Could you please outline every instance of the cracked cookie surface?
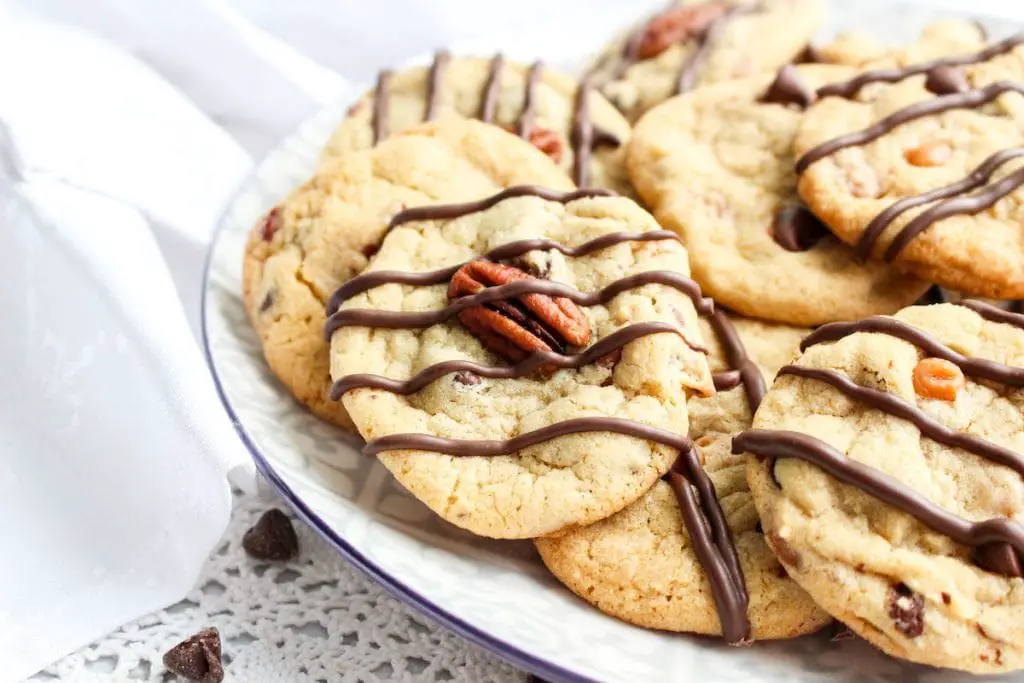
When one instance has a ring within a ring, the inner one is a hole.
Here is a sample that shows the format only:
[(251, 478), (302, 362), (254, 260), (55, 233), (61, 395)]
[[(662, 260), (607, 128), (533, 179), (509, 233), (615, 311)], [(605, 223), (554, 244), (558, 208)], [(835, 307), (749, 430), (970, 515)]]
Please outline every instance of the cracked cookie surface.
[[(796, 363), (799, 372), (825, 372), (819, 376), (779, 374), (754, 419), (754, 430), (790, 430), (831, 445), (841, 466), (858, 463), (931, 502), (947, 514), (971, 522), (1008, 518), (1018, 525), (1024, 514), (1024, 484), (1019, 473), (975, 452), (937, 440), (909, 420), (838, 388), (846, 380), (922, 413), (925, 419), (953, 433), (1013, 454), (1024, 453), (1024, 369), (1024, 317), (1009, 318), (1014, 324), (991, 321), (962, 306), (944, 304), (907, 308), (894, 318), (928, 334), (963, 357), (986, 360), (1017, 378), (1011, 384), (972, 376), (978, 368), (958, 361), (965, 369), (932, 355), (939, 352), (874, 329), (850, 328), (812, 344)], [(892, 504), (832, 476), (803, 459), (780, 454), (777, 459), (749, 459), (748, 478), (767, 539), (789, 572), (821, 606), (867, 640), (890, 654), (922, 663), (979, 672), (1007, 671), (1024, 667), (1024, 579), (1005, 575), (1013, 572), (978, 554), (1002, 549), (958, 543)]]
[[(799, 194), (841, 239), (877, 259), (890, 261), (930, 281), (958, 291), (995, 298), (1021, 298), (1024, 294), (1024, 237), (1020, 232), (1022, 192), (1016, 182), (1007, 195), (967, 207), (951, 203), (977, 197), (1021, 170), (1020, 156), (1011, 156), (999, 163), (982, 182), (958, 190), (955, 186), (999, 154), (1024, 147), (1021, 123), (1024, 109), (1020, 93), (1010, 91), (974, 108), (958, 107), (918, 117), (908, 116), (909, 108), (957, 99), (956, 89), (975, 91), (1000, 81), (1015, 82), (1024, 74), (1024, 46), (984, 62), (965, 66), (955, 83), (930, 82), (927, 74), (914, 75), (891, 85), (872, 83), (852, 98), (824, 97), (804, 115), (793, 147), (798, 158), (813, 151), (818, 158), (807, 157), (799, 182)], [(879, 124), (888, 130), (862, 144), (843, 144), (833, 153), (820, 154), (823, 144)], [(944, 199), (921, 196), (944, 188), (951, 189)], [(884, 125), (889, 116), (906, 117), (903, 123)], [(914, 64), (917, 59), (904, 59), (902, 65)]]
[(351, 430), (352, 424), (341, 403), (330, 400), (329, 346), (324, 338), (325, 304), (331, 292), (366, 266), (393, 215), (404, 208), (436, 202), (466, 200), (484, 196), (508, 186), (534, 182), (556, 188), (571, 189), (571, 180), (544, 155), (525, 142), (497, 128), (472, 121), (455, 120), (421, 126), (371, 149), (323, 164), (313, 178), (292, 193), (253, 228), (246, 247), (243, 270), (243, 299), (250, 318), (258, 334), (269, 366), (292, 394), (321, 418)]
[[(824, 8), (821, 0), (768, 0), (758, 3), (731, 1), (700, 2), (684, 0), (658, 15), (651, 17), (611, 43), (592, 68), (595, 79), (608, 99), (633, 122), (648, 110), (679, 92), (774, 70), (796, 58), (805, 48), (824, 19)], [(688, 83), (680, 88), (682, 79)]]
[[(833, 236), (799, 203), (791, 146), (804, 112), (793, 102), (762, 101), (777, 79), (773, 74), (701, 89), (668, 101), (648, 113), (637, 126), (627, 159), (632, 181), (661, 224), (680, 233), (691, 255), (693, 275), (708, 295), (742, 314), (800, 325), (811, 325), (896, 311), (916, 300), (928, 286), (892, 266), (876, 263), (861, 264), (848, 246)], [(823, 84), (848, 79), (855, 71), (835, 65), (810, 65), (788, 68), (805, 95)], [(790, 243), (785, 243), (779, 221), (790, 220)], [(788, 93), (791, 97), (799, 96), (799, 89)]]
[[(465, 440), (506, 440), (567, 420), (590, 417), (620, 418), (686, 435), (686, 399), (690, 393), (713, 392), (706, 356), (690, 347), (702, 344), (695, 308), (688, 296), (664, 284), (650, 283), (623, 291), (605, 304), (581, 306), (592, 344), (632, 325), (656, 321), (666, 327), (662, 333), (644, 335), (626, 344), (620, 355), (579, 367), (502, 380), (464, 373), (444, 374), (408, 397), (376, 388), (357, 388), (342, 398), (362, 435), (369, 440), (402, 432)], [(525, 539), (587, 524), (615, 513), (643, 494), (675, 462), (677, 450), (643, 439), (601, 430), (556, 437), (505, 455), (460, 457), (422, 450), (388, 450), (377, 455), (381, 461), (409, 491), (445, 519), (482, 536)], [(513, 259), (510, 265), (591, 294), (623, 277), (655, 270), (687, 275), (686, 250), (629, 198), (593, 197), (563, 203), (530, 196), (506, 199), (489, 208), (446, 220), (410, 221), (392, 229), (363, 278), (381, 270), (422, 272), (457, 266), (502, 245), (525, 239), (547, 238), (571, 247), (615, 233), (661, 232), (666, 237), (648, 241), (626, 240), (582, 256), (567, 256), (558, 251), (533, 251)], [(454, 318), (421, 329), (342, 327), (332, 337), (332, 375), (336, 380), (357, 373), (371, 373), (405, 381), (441, 361), (464, 360), (502, 368), (510, 364)], [(448, 305), (448, 283), (426, 286), (390, 283), (351, 297), (340, 309), (343, 314), (353, 309), (432, 312)]]
[[(359, 99), (332, 135), (324, 151), (325, 159), (372, 147), (375, 143), (375, 125), (381, 139), (431, 118), (438, 120), (454, 116), (484, 120), (522, 135), (545, 153), (571, 175), (576, 172), (577, 157), (583, 154), (585, 166), (580, 185), (609, 188), (623, 194), (631, 193), (624, 167), (625, 146), (630, 136), (630, 125), (596, 89), (587, 87), (585, 102), (578, 102), (580, 83), (571, 76), (542, 65), (536, 68), (534, 86), (530, 86), (532, 66), (504, 59), (496, 66), (496, 58), (451, 56), (432, 71), (437, 75), (432, 88), (431, 67), (416, 67), (397, 72)], [(573, 131), (575, 122), (593, 128), (586, 139), (578, 139)], [(432, 98), (435, 102), (432, 111), (427, 112)]]
[[(722, 629), (709, 581), (695, 551), (671, 486), (661, 480), (644, 496), (618, 514), (584, 528), (534, 541), (545, 563), (555, 576), (575, 593), (612, 616), (649, 628), (720, 636)], [(737, 387), (706, 398), (694, 397), (689, 400), (690, 432), (723, 507), (734, 538), (749, 595), (748, 615), (753, 639), (789, 638), (818, 630), (831, 620), (785, 572), (757, 529), (758, 519), (746, 482), (745, 457), (730, 454), (731, 434), (750, 426), (751, 414), (743, 387)], [(767, 380), (798, 353), (799, 341), (808, 330), (735, 317), (730, 317), (750, 356)], [(730, 369), (713, 329), (703, 321), (712, 372), (719, 373)]]

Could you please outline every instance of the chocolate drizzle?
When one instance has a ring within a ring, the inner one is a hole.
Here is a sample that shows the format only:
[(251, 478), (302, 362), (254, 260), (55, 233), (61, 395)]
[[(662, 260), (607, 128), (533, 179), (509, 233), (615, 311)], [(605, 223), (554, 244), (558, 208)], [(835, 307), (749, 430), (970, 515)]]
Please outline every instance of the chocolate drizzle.
[(1005, 93), (1014, 92), (1024, 94), (1024, 84), (1008, 81), (997, 81), (981, 89), (939, 97), (918, 102), (887, 116), (865, 129), (844, 135), (816, 146), (803, 155), (796, 163), (796, 173), (801, 173), (814, 163), (843, 149), (872, 142), (901, 125), (931, 115), (957, 109), (973, 109), (993, 101)]
[(890, 83), (898, 82), (912, 76), (923, 74), (941, 67), (957, 67), (981, 63), (1007, 52), (1024, 43), (1024, 34), (1019, 34), (993, 44), (981, 51), (964, 55), (933, 60), (901, 68), (873, 70), (864, 72), (848, 81), (826, 85), (818, 89), (818, 97), (837, 96), (847, 98), (853, 97), (866, 85), (879, 82)]
[(435, 53), (433, 62), (428, 73), (427, 99), (424, 118), (425, 121), (432, 121), (436, 116), (440, 98), (441, 85), (447, 65), (450, 60), (450, 54), (446, 51), (439, 51)]
[(991, 360), (964, 356), (945, 345), (923, 330), (895, 318), (875, 316), (854, 322), (829, 323), (818, 328), (804, 339), (801, 344), (801, 351), (821, 343), (833, 342), (858, 332), (870, 332), (884, 334), (901, 339), (918, 347), (934, 357), (942, 358), (956, 365), (968, 376), (985, 379), (1015, 387), (1024, 387), (1024, 369), (1006, 365)]
[(488, 79), (485, 86), (484, 95), (479, 114), (480, 120), (485, 123), (493, 123), (501, 85), (501, 77), (504, 67), (504, 56), (498, 52), (493, 58), (491, 62)]
[(1018, 311), (1005, 310), (996, 306), (981, 301), (973, 300), (964, 300), (956, 303), (958, 305), (970, 309), (983, 318), (991, 322), (1011, 325), (1020, 329), (1024, 329), (1024, 314)]
[(709, 25), (707, 29), (696, 37), (696, 45), (685, 61), (677, 81), (675, 93), (680, 94), (688, 92), (694, 88), (698, 74), (709, 57), (712, 48), (718, 37), (730, 21), (739, 15), (754, 11), (754, 6), (740, 6), (732, 7)]
[(535, 114), (534, 114), (537, 86), (539, 82), (543, 67), (543, 63), (539, 61), (532, 64), (528, 72), (525, 92), (523, 109), (518, 118), (516, 124), (516, 134), (520, 137), (526, 139), (533, 128)]
[(980, 550), (1008, 543), (1018, 555), (1024, 553), (1024, 526), (1006, 518), (996, 518), (978, 522), (972, 522), (957, 517), (897, 480), (871, 467), (850, 459), (828, 444), (808, 435), (792, 431), (751, 429), (733, 438), (732, 453), (752, 453), (763, 458), (795, 458), (819, 467), (835, 479), (857, 488), (910, 515), (931, 529), (950, 538), (956, 542)]
[[(443, 453), (458, 457), (507, 455), (535, 444), (569, 434), (600, 431), (633, 436), (677, 449), (680, 454), (666, 478), (675, 494), (696, 554), (708, 576), (726, 640), (737, 645), (749, 640), (750, 625), (746, 613), (748, 600), (737, 552), (713, 486), (687, 437), (630, 420), (606, 416), (569, 419), (507, 440), (452, 440), (428, 434), (393, 434), (370, 441), (363, 452), (371, 455), (391, 450), (416, 450)], [(382, 311), (366, 309), (340, 309), (341, 303), (358, 294), (387, 283), (434, 285), (447, 282), (462, 264), (427, 272), (372, 271), (356, 277), (334, 292), (328, 305), (327, 337), (344, 324), (392, 328), (420, 328), (440, 323), (469, 307), (535, 293), (564, 297), (585, 306), (605, 303), (626, 290), (653, 283), (669, 286), (687, 295), (700, 313), (708, 317), (722, 345), (728, 364), (734, 368), (722, 381), (743, 384), (752, 412), (765, 394), (764, 382), (727, 317), (702, 295), (695, 282), (673, 271), (647, 271), (618, 279), (597, 292), (582, 293), (564, 284), (533, 277), (485, 289), (475, 294), (455, 299), (444, 310), (421, 312)], [(331, 389), (333, 400), (357, 388), (373, 388), (408, 396), (447, 375), (507, 379), (528, 377), (544, 366), (576, 369), (601, 361), (636, 340), (652, 334), (675, 333), (689, 345), (680, 326), (652, 320), (623, 327), (577, 354), (561, 354), (551, 351), (536, 352), (511, 367), (493, 366), (465, 360), (444, 361), (428, 367), (406, 381), (370, 374), (342, 376)], [(428, 206), (405, 210), (393, 218), (388, 229), (409, 221), (451, 219), (489, 208), (506, 199), (530, 195), (560, 202), (610, 194), (596, 189), (565, 193), (532, 186), (511, 188), (486, 199), (463, 204)], [(656, 230), (643, 233), (609, 233), (572, 248), (545, 238), (522, 240), (497, 247), (485, 256), (493, 260), (513, 258), (537, 249), (551, 249), (575, 257), (628, 241), (679, 240), (674, 232)]]
[(389, 70), (380, 71), (375, 91), (372, 118), (373, 141), (375, 145), (388, 135), (388, 125), (387, 121), (389, 109), (390, 91), (390, 82), (393, 76), (393, 72)]
[(790, 205), (779, 208), (774, 217), (772, 225), (772, 236), (776, 243), (786, 250), (792, 252), (805, 252), (809, 250), (828, 234), (828, 229), (810, 210), (801, 205)]
[[(944, 200), (985, 185), (996, 171), (1006, 163), (1024, 155), (1024, 146), (1000, 151), (987, 158), (963, 180), (917, 195), (899, 200), (880, 213), (869, 223), (855, 249), (856, 255), (863, 261), (870, 256), (877, 241), (888, 226), (906, 211), (936, 200)], [(941, 203), (917, 217), (902, 230), (887, 250), (885, 258), (895, 257), (910, 241), (917, 234), (941, 218), (963, 211), (965, 204), (959, 201)], [(1005, 193), (1005, 188), (998, 183), (972, 199), (977, 203), (990, 205)]]
[(574, 105), (573, 121), (570, 133), (570, 143), (574, 152), (573, 173), (573, 182), (580, 187), (586, 187), (588, 183), (588, 171), (590, 160), (590, 153), (594, 145), (594, 127), (589, 116), (589, 101), (592, 88), (590, 76), (584, 76), (577, 88)]

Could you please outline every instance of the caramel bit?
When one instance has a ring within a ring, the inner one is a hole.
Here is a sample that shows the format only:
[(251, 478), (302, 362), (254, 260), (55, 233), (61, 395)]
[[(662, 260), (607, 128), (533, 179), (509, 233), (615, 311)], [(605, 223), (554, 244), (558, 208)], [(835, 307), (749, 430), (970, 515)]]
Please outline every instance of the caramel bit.
[[(567, 346), (582, 346), (590, 342), (591, 332), (587, 319), (578, 306), (569, 299), (534, 293), (469, 308), (459, 313), (459, 321), (490, 350), (512, 361), (519, 361), (536, 351), (553, 351), (564, 354)], [(518, 280), (533, 279), (530, 275), (514, 267), (484, 260), (476, 260), (465, 265), (454, 274), (449, 284), (448, 297), (453, 299), (478, 293), (489, 287), (505, 285)]]
[(940, 358), (928, 357), (918, 362), (913, 371), (913, 384), (916, 393), (923, 398), (947, 401), (955, 401), (958, 392), (965, 386), (965, 379), (963, 373), (958, 366), (951, 362)]
[(914, 166), (921, 167), (933, 167), (942, 165), (951, 157), (953, 149), (951, 145), (944, 141), (933, 141), (905, 151), (904, 155), (908, 163)]
[(894, 621), (894, 625), (897, 630), (909, 638), (919, 637), (924, 631), (924, 622), (923, 618), (924, 606), (924, 601), (921, 595), (914, 593), (905, 583), (899, 583), (892, 588), (890, 595), (889, 615)]
[(556, 163), (560, 163), (563, 156), (563, 144), (561, 139), (555, 131), (544, 128), (533, 128), (528, 135), (528, 140), (533, 146), (553, 160)]
[(713, 22), (725, 14), (731, 7), (725, 2), (709, 2), (704, 4), (684, 6), (673, 8), (653, 18), (644, 29), (640, 44), (638, 55), (640, 59), (648, 59), (658, 56), (672, 45), (703, 34)]

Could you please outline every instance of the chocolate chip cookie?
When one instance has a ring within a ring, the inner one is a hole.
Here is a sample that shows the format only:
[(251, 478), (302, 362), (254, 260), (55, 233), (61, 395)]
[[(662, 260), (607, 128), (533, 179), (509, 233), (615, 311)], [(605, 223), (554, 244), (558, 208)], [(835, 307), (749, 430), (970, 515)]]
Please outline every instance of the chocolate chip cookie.
[(829, 87), (803, 117), (795, 143), (800, 195), (840, 238), (854, 246), (859, 256), (893, 263), (942, 286), (972, 294), (1004, 299), (1024, 297), (1024, 235), (1020, 232), (1024, 146), (1021, 123), (1024, 111), (1019, 82), (1024, 71), (1024, 38), (1018, 35), (972, 52), (892, 69), (871, 70), (851, 81)]
[(700, 2), (686, 0), (673, 4), (665, 11), (649, 19), (612, 43), (591, 69), (594, 80), (611, 102), (633, 122), (654, 106), (675, 95), (695, 88), (775, 70), (799, 56), (823, 21), (825, 8), (820, 0), (765, 0), (758, 2), (723, 0)]
[(671, 474), (622, 512), (589, 526), (535, 541), (544, 562), (554, 575), (575, 593), (608, 614), (647, 628), (724, 636), (734, 644), (751, 639), (789, 638), (818, 630), (831, 620), (788, 576), (764, 541), (746, 482), (744, 457), (730, 453), (731, 435), (750, 425), (752, 411), (764, 394), (764, 378), (771, 379), (776, 369), (795, 357), (804, 330), (715, 314), (703, 321), (710, 352), (709, 359), (719, 391), (714, 397), (689, 399), (690, 437), (695, 439), (699, 460), (725, 513), (728, 539), (726, 556), (737, 560), (736, 571), (726, 562), (728, 581), (719, 581), (714, 564), (707, 562), (702, 548), (702, 529), (694, 527), (679, 487), (691, 484)]
[(634, 201), (593, 189), (567, 193), (527, 185), (476, 202), (411, 209), (398, 215), (368, 270), (342, 287), (329, 301), (327, 331), (331, 337), (334, 396), (340, 396), (368, 447), (409, 491), (445, 519), (476, 534), (499, 538), (530, 538), (591, 523), (615, 513), (644, 494), (690, 445), (686, 434), (688, 396), (714, 392), (695, 307), (709, 307), (688, 275), (687, 254), (674, 232), (665, 231)]
[(767, 540), (791, 576), (822, 606), (856, 633), (888, 653), (912, 661), (982, 673), (1003, 672), (1024, 667), (1024, 583), (1021, 561), (1024, 542), (1024, 317), (978, 302), (911, 307), (894, 316), (821, 326), (804, 341), (805, 352), (795, 364), (784, 367), (759, 408), (752, 429), (735, 438), (733, 452), (752, 454), (747, 476)]
[(243, 291), (245, 306), (260, 338), (268, 365), (293, 395), (318, 415), (344, 428), (352, 425), (341, 403), (329, 400), (329, 349), (323, 333), (325, 303), (332, 290), (367, 266), (391, 217), (405, 208), (440, 201), (464, 200), (486, 195), (512, 185), (533, 181), (564, 190), (573, 186), (570, 180), (550, 159), (529, 144), (500, 129), (474, 121), (454, 119), (423, 126), (398, 135), (371, 150), (349, 154), (321, 166), (316, 175), (270, 211), (251, 231), (244, 258)]
[(787, 66), (776, 75), (764, 75), (701, 89), (673, 99), (650, 111), (636, 127), (627, 162), (633, 182), (662, 225), (680, 233), (691, 255), (693, 276), (715, 300), (743, 314), (800, 325), (811, 325), (896, 311), (913, 302), (928, 288), (925, 283), (883, 263), (860, 263), (850, 247), (840, 241), (798, 200), (791, 148), (805, 108), (815, 100), (817, 87), (853, 76), (853, 70), (831, 65)]
[(328, 158), (371, 147), (394, 133), (422, 122), (454, 116), (476, 119), (503, 127), (527, 140), (567, 171), (579, 186), (607, 187), (626, 194), (630, 191), (623, 164), (625, 146), (630, 136), (630, 125), (586, 79), (579, 80), (538, 63), (527, 65), (508, 60), (499, 54), (490, 58), (453, 56), (443, 51), (436, 53), (431, 66), (381, 72), (376, 87), (357, 101), (330, 139), (324, 153)]

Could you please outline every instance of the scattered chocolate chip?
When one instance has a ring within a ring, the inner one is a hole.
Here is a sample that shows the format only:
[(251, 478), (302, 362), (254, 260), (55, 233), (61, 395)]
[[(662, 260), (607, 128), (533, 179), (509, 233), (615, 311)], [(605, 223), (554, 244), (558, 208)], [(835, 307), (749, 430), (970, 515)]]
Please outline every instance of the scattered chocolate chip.
[(984, 546), (977, 548), (974, 553), (974, 562), (983, 569), (1008, 577), (1017, 578), (1024, 576), (1019, 556), (1010, 545), (1005, 543), (999, 543)]
[(914, 638), (921, 635), (924, 631), (924, 622), (923, 618), (924, 602), (922, 596), (915, 593), (904, 583), (899, 583), (892, 588), (890, 595), (889, 617), (893, 619), (896, 629), (909, 638)]
[(807, 86), (800, 76), (795, 67), (791, 65), (785, 65), (778, 73), (776, 77), (767, 90), (761, 97), (758, 102), (785, 105), (793, 105), (801, 109), (805, 109), (815, 101), (816, 97), (815, 91)]
[(243, 548), (250, 556), (256, 559), (281, 561), (290, 559), (296, 556), (298, 551), (298, 539), (291, 521), (284, 513), (277, 509), (271, 509), (264, 513), (253, 527), (244, 534), (242, 541)]
[(936, 95), (945, 95), (959, 93), (969, 90), (969, 86), (963, 68), (941, 65), (933, 68), (927, 72), (925, 86), (928, 91)]
[(271, 241), (275, 234), (278, 228), (280, 211), (279, 207), (275, 207), (270, 210), (264, 219), (261, 229), (261, 236), (264, 241)]
[(265, 312), (273, 306), (275, 298), (275, 290), (271, 289), (266, 294), (259, 306), (259, 312)]
[(830, 637), (830, 642), (839, 642), (855, 638), (855, 635), (849, 627), (841, 622), (835, 621), (832, 626), (832, 631)]
[(480, 384), (482, 381), (478, 375), (465, 371), (460, 371), (454, 375), (453, 380), (457, 383), (466, 386), (472, 386)]
[(163, 655), (163, 664), (169, 671), (190, 681), (201, 683), (220, 683), (224, 678), (224, 671), (221, 660), (221, 641), (217, 628), (206, 628), (177, 645)]
[(808, 208), (798, 205), (791, 205), (780, 208), (776, 213), (771, 227), (773, 240), (788, 252), (805, 252), (812, 248), (819, 241), (828, 234), (828, 229)]
[(941, 593), (941, 598), (944, 604), (947, 605), (951, 604), (951, 597), (948, 593), (944, 592)]

